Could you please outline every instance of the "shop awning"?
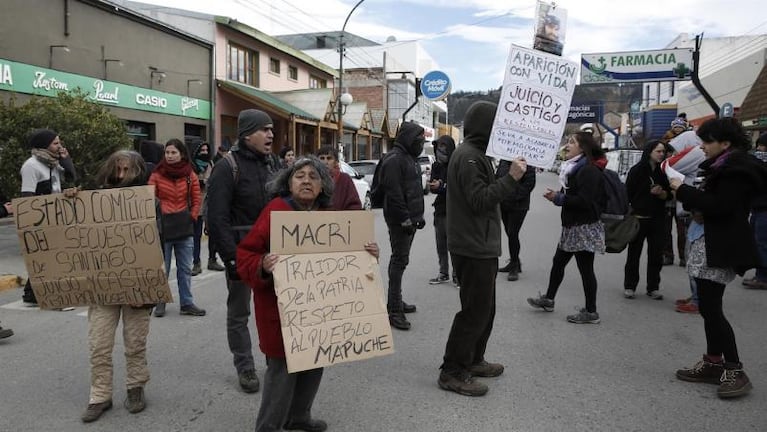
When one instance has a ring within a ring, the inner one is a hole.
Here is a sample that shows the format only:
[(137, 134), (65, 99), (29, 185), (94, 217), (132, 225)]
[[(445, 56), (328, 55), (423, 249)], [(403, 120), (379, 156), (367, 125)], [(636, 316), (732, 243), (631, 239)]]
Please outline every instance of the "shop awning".
[(764, 66), (752, 86), (740, 107), (737, 116), (746, 128), (763, 128), (767, 127), (767, 66)]
[(265, 91), (257, 89), (254, 87), (237, 82), (226, 80), (216, 80), (219, 87), (241, 98), (252, 101), (259, 104), (266, 105), (269, 110), (287, 117), (293, 115), (298, 118), (316, 122), (322, 121), (322, 119)]

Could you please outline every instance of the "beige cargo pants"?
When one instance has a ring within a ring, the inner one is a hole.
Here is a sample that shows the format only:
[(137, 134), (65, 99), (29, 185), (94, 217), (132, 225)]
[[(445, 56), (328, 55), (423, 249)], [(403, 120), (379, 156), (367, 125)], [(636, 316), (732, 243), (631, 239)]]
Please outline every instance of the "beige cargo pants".
[(90, 306), (88, 311), (89, 331), (88, 335), (90, 351), (91, 381), (89, 404), (99, 403), (111, 400), (113, 387), (113, 359), (112, 354), (114, 346), (116, 329), (122, 314), (124, 348), (127, 368), (126, 377), (126, 388), (143, 387), (149, 380), (149, 372), (146, 359), (146, 345), (149, 327), (151, 309), (134, 309), (127, 305), (113, 305), (111, 306)]

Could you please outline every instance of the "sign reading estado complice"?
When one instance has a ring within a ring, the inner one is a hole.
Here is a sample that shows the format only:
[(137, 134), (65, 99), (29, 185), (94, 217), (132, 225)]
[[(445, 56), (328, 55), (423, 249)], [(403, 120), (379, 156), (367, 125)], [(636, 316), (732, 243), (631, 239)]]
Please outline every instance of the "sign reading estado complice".
[(364, 244), (375, 240), (373, 213), (364, 211), (328, 211), (324, 212), (272, 212), (270, 231), (270, 252), (279, 255), (279, 261), (272, 274), (278, 303), (283, 341), (289, 373), (391, 354), (394, 352), (392, 335), (384, 300), (378, 260), (364, 250)]
[(130, 304), (136, 305), (173, 302), (164, 268), (164, 264), (156, 222), (154, 188), (150, 186), (85, 191), (80, 191), (73, 199), (57, 194), (14, 199), (16, 228), (30, 281), (40, 307), (46, 309), (74, 306)]

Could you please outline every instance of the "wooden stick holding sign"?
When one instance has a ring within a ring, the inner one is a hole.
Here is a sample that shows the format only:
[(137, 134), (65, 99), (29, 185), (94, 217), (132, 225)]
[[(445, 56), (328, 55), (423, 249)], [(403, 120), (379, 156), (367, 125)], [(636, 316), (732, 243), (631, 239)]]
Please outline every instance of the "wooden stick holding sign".
[(272, 212), (270, 231), (270, 253), (279, 255), (279, 261), (272, 274), (278, 301), (283, 341), (289, 373), (390, 354), (394, 352), (392, 335), (384, 300), (378, 260), (363, 249), (365, 244), (375, 238), (373, 213), (358, 211), (328, 211), (324, 212)]
[(74, 306), (128, 304), (139, 305), (173, 301), (164, 269), (164, 264), (156, 222), (154, 186), (135, 187), (87, 191), (82, 191), (72, 198), (57, 194), (21, 198), (13, 200), (17, 232), (30, 281), (40, 307), (46, 309)]

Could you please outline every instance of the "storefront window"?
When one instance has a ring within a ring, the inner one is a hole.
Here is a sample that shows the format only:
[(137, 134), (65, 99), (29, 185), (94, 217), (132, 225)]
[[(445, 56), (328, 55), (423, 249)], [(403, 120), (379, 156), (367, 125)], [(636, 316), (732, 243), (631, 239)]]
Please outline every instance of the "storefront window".
[(155, 125), (151, 123), (138, 122), (134, 121), (126, 121), (126, 131), (132, 140), (133, 142), (133, 149), (136, 151), (140, 151), (140, 143), (145, 140), (155, 140)]
[(258, 87), (258, 76), (257, 72), (258, 62), (258, 53), (254, 51), (230, 42), (227, 57), (227, 78), (236, 81)]

